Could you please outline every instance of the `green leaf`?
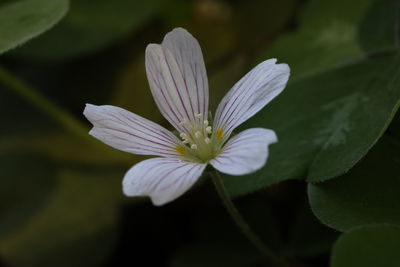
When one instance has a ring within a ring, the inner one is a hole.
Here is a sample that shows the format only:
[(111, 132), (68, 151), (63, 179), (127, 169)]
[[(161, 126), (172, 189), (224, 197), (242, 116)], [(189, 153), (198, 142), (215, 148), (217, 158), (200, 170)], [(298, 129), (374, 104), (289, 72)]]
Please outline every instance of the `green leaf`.
[(0, 54), (18, 46), (26, 42), (36, 36), (41, 34), (56, 24), (66, 13), (68, 9), (68, 0), (21, 0), (19, 1), (4, 1), (0, 3)]
[(399, 253), (400, 243), (400, 228), (398, 227), (386, 225), (373, 226), (358, 228), (348, 233), (342, 235), (335, 244), (332, 254), (331, 261), (331, 267), (375, 267), (379, 266), (390, 267), (396, 267), (400, 266), (400, 257)]
[[(282, 94), (241, 128), (259, 127), (270, 128), (277, 132), (279, 142), (271, 146), (269, 159), (265, 168), (248, 177), (224, 177), (232, 195), (245, 194), (283, 180), (307, 178), (311, 182), (322, 181), (341, 175), (354, 166), (378, 140), (391, 121), (400, 104), (400, 66), (400, 58), (398, 50), (394, 50), (378, 53), (363, 54), (357, 61), (347, 62), (348, 56), (333, 57), (328, 50), (320, 50), (316, 55), (297, 50), (294, 46), (301, 42), (293, 40), (292, 50), (297, 52), (299, 58), (287, 61), (295, 73), (297, 68), (308, 71), (303, 73), (298, 71), (297, 79), (292, 80)], [(321, 21), (338, 21), (342, 18), (345, 23), (344, 15), (350, 16), (349, 11), (337, 14), (339, 2), (332, 2), (330, 11), (318, 12), (313, 10), (313, 20), (316, 24), (320, 34), (325, 34), (331, 24), (326, 25)], [(300, 59), (311, 58), (324, 61), (324, 56), (328, 57), (328, 61), (315, 68), (307, 68)], [(355, 31), (351, 44), (357, 41), (357, 25), (353, 25)], [(365, 23), (357, 12), (357, 23)], [(281, 53), (291, 50), (289, 46), (283, 46)], [(374, 16), (379, 24), (383, 16)], [(301, 36), (311, 38), (306, 30)], [(321, 7), (316, 0), (313, 8)], [(356, 53), (362, 53), (359, 46)], [(314, 42), (310, 42), (310, 52)], [(395, 32), (386, 31), (391, 34)]]
[(364, 225), (382, 223), (387, 223), (400, 225), (400, 212), (398, 208), (400, 204), (400, 195), (398, 191), (400, 187), (400, 180), (398, 176), (400, 172), (400, 160), (399, 145), (390, 139), (383, 138), (363, 160), (347, 174), (339, 178), (321, 183), (313, 184), (309, 184), (308, 193), (311, 206), (313, 211), (320, 220), (325, 224), (336, 229), (343, 231), (347, 231), (352, 228)]
[(62, 60), (80, 56), (96, 52), (110, 45), (114, 42), (119, 40), (138, 29), (155, 15), (162, 6), (163, 0), (150, 0), (142, 1), (120, 0), (108, 1), (110, 0), (80, 0), (71, 2), (71, 10), (62, 22), (49, 32), (15, 52), (17, 56), (27, 57), (38, 60)]
[(320, 181), (340, 175), (349, 169), (368, 152), (389, 124), (398, 107), (400, 96), (398, 88), (400, 84), (400, 56), (396, 54), (389, 54), (370, 59), (345, 67), (327, 72), (293, 84), (279, 97), (248, 123), (246, 127), (262, 127), (274, 129), (277, 133), (279, 140), (277, 144), (271, 146), (269, 160), (265, 168), (249, 177), (226, 177), (225, 180), (232, 194), (243, 194), (286, 179), (301, 178), (308, 176), (309, 181)]

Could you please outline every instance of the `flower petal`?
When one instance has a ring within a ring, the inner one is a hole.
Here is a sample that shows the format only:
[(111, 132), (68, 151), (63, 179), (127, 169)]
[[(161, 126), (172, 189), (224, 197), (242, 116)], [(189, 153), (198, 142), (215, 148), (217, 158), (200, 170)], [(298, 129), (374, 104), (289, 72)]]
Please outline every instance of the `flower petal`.
[(239, 125), (254, 115), (260, 110), (281, 92), (283, 91), (289, 77), (290, 70), (287, 64), (275, 64), (277, 59), (269, 59), (259, 64), (234, 85), (232, 89), (225, 95), (218, 107), (216, 112), (214, 124), (214, 129), (223, 132), (224, 141), (226, 140), (234, 129)]
[(134, 154), (153, 155), (168, 157), (179, 157), (179, 153), (176, 149), (180, 144), (178, 139), (172, 133), (161, 126), (128, 111), (118, 107), (106, 105), (102, 106), (87, 104), (84, 113), (87, 118), (94, 126), (89, 134), (103, 142), (117, 149)]
[(230, 139), (224, 147), (221, 154), (210, 162), (213, 167), (224, 173), (232, 175), (241, 175), (255, 172), (264, 166), (267, 160), (268, 154), (268, 145), (278, 142), (275, 132), (271, 130), (260, 128), (252, 128), (242, 132)]
[(148, 45), (146, 49), (146, 70), (152, 94), (161, 112), (164, 116), (174, 127), (180, 131), (184, 131), (185, 129), (181, 122), (186, 121), (196, 121), (195, 114), (202, 114), (203, 118), (207, 118), (208, 108), (208, 83), (207, 76), (201, 49), (197, 41), (192, 35), (182, 28), (177, 28), (166, 35), (161, 45), (155, 44)]
[(164, 158), (153, 158), (141, 162), (133, 166), (126, 174), (123, 181), (123, 191), (128, 196), (149, 196), (151, 199), (154, 205), (159, 206), (176, 199), (184, 193), (199, 179), (207, 164), (198, 164), (181, 161), (176, 159)]

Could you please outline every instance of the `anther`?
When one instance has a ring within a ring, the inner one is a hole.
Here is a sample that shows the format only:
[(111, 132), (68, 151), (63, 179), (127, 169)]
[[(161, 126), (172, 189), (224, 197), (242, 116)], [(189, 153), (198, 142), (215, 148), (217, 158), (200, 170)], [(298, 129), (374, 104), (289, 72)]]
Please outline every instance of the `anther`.
[(210, 139), (209, 138), (205, 138), (204, 140), (206, 144), (209, 144), (210, 143)]
[(186, 139), (187, 137), (187, 135), (186, 134), (182, 132), (181, 134), (180, 132), (180, 136), (182, 139)]
[(201, 118), (202, 116), (202, 114), (198, 113), (200, 114), (195, 114), (196, 119), (197, 118)]
[(181, 142), (184, 144), (186, 144), (190, 142), (186, 139), (185, 139)]
[(209, 126), (207, 128), (206, 126), (206, 131), (209, 135), (212, 131), (212, 127), (210, 126)]
[(204, 122), (203, 122), (205, 126), (208, 126), (209, 123), (208, 120), (204, 120)]
[(197, 138), (201, 137), (201, 133), (198, 131), (195, 132), (195, 137)]
[(198, 149), (197, 148), (197, 145), (196, 144), (192, 144), (190, 148), (194, 150)]

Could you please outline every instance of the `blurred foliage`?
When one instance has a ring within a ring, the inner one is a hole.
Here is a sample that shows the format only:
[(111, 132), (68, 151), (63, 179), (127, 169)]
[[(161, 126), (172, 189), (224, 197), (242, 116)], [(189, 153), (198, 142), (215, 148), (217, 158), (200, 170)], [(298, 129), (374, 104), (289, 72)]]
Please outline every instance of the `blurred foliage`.
[(144, 49), (148, 43), (159, 43), (166, 32), (177, 26), (185, 27), (199, 40), (205, 58), (210, 84), (210, 106), (213, 111), (226, 91), (257, 63), (271, 57), (289, 64), (292, 71), (288, 86), (283, 93), (239, 130), (255, 126), (275, 129), (280, 142), (272, 146), (269, 161), (264, 169), (245, 177), (224, 176), (224, 180), (238, 207), (258, 235), (276, 252), (303, 266), (327, 266), (330, 258), (332, 267), (361, 266), (399, 266), (399, 203), (398, 155), (400, 140), (397, 111), (400, 97), (399, 17), (400, 4), (399, 0), (359, 0), (355, 1), (291, 0), (276, 1), (180, 0), (78, 0), (69, 2), (61, 0), (0, 0), (0, 51), (1, 55), (0, 82), (0, 117), (4, 125), (0, 129), (0, 266), (125, 266), (127, 262), (133, 266), (265, 266), (265, 259), (252, 247), (227, 216), (207, 178), (178, 200), (161, 208), (152, 207), (146, 198), (125, 198), (121, 191), (121, 179), (128, 168), (143, 158), (116, 151), (92, 139), (86, 134), (89, 128), (81, 113), (85, 103), (118, 105), (169, 128), (157, 109), (149, 90), (144, 67)]
[[(15, 229), (35, 215), (35, 211), (42, 208), (46, 203), (50, 197), (53, 190), (57, 183), (54, 178), (56, 169), (53, 162), (49, 159), (39, 155), (31, 154), (14, 154), (9, 153), (1, 155), (1, 167), (2, 173), (1, 178), (2, 198), (1, 205), (2, 217), (0, 231), (0, 237), (7, 236), (7, 233)], [(22, 169), (19, 165), (22, 161), (24, 165)], [(24, 186), (18, 186), (22, 184)]]
[(377, 266), (394, 267), (400, 265), (400, 259), (398, 253), (398, 249), (400, 245), (400, 228), (388, 225), (379, 225), (357, 228), (350, 232), (345, 234), (337, 241), (333, 250), (332, 259), (332, 267), (372, 267)]
[(34, 37), (39, 35), (53, 26), (66, 14), (68, 7), (68, 0), (35, 0), (13, 1), (4, 1), (0, 1), (0, 53), (4, 53), (6, 51), (24, 43)]
[[(97, 266), (100, 262), (109, 257), (109, 253), (112, 249), (115, 238), (115, 226), (117, 215), (117, 201), (121, 197), (119, 188), (120, 184), (115, 179), (111, 179), (115, 172), (110, 174), (98, 171), (90, 173), (67, 169), (63, 169), (58, 171), (55, 177), (57, 184), (45, 205), (41, 207), (36, 215), (28, 220), (24, 219), (24, 225), (20, 226), (13, 234), (2, 237), (0, 248), (6, 261), (11, 262), (17, 266)], [(122, 175), (119, 171), (115, 173)]]
[(161, 7), (163, 0), (143, 0), (139, 1), (121, 0), (116, 1), (98, 0), (86, 0), (82, 1), (72, 1), (70, 10), (65, 18), (56, 26), (52, 29), (26, 45), (17, 51), (16, 55), (26, 58), (26, 57), (41, 60), (71, 59), (83, 55), (96, 52), (117, 41), (136, 30), (147, 21), (153, 17)]

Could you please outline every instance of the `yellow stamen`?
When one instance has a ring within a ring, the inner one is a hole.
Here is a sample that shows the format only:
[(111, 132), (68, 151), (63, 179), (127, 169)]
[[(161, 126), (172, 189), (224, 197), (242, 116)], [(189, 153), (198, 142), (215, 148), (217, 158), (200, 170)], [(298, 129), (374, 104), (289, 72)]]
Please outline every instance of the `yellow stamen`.
[(223, 138), (224, 129), (220, 128), (216, 131), (215, 130), (215, 135), (217, 139), (222, 140)]
[(183, 146), (176, 146), (175, 149), (178, 153), (180, 156), (185, 156), (185, 147)]

